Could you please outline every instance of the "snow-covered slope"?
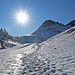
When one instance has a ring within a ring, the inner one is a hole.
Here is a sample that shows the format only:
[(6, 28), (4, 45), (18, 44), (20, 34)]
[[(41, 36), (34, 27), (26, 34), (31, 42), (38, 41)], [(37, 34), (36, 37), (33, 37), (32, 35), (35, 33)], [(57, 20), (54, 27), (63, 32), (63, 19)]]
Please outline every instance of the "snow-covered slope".
[(30, 44), (31, 43), (23, 44), (18, 44), (18, 45), (11, 48), (0, 50), (0, 75), (75, 75), (75, 27), (73, 27), (69, 29), (64, 32), (61, 33), (56, 35), (57, 36), (54, 36), (43, 42), (39, 44), (38, 43)]
[(20, 44), (17, 46), (15, 46), (11, 48), (0, 50), (0, 75), (74, 75), (75, 73), (75, 27), (74, 27), (72, 28), (71, 28), (67, 30), (66, 31), (59, 34), (55, 36), (50, 38), (44, 42), (43, 42), (39, 44)]
[[(33, 53), (37, 48), (38, 46), (34, 43), (35, 44), (19, 44), (13, 47), (5, 49), (1, 49), (0, 52), (0, 75), (17, 75), (14, 73), (17, 73), (17, 69), (19, 68), (22, 63), (20, 59), (22, 57), (26, 55), (27, 54)], [(36, 47), (34, 46), (36, 45)], [(26, 54), (25, 55), (25, 53), (26, 53)], [(21, 74), (20, 73), (20, 75), (21, 75)]]
[(17, 45), (18, 43), (19, 45), (19, 41), (17, 37), (14, 37), (8, 34), (8, 33), (5, 28), (4, 31), (1, 27), (0, 32), (0, 45), (1, 43), (0, 49), (4, 47), (3, 46), (6, 48), (7, 47), (12, 47)]
[(19, 68), (19, 71), (17, 68), (15, 75), (22, 75), (20, 74), (25, 75), (25, 74), (28, 75), (75, 75), (75, 27), (69, 29), (68, 30), (53, 37), (42, 43), (38, 45), (38, 47), (35, 52), (32, 53), (27, 56), (23, 56), (21, 59), (22, 63)]
[(55, 35), (62, 32), (71, 27), (71, 25), (64, 25), (57, 22), (55, 22), (51, 20), (48, 20), (46, 21), (34, 32), (27, 36), (24, 36), (20, 37), (21, 42), (24, 43), (31, 43), (36, 42), (37, 43), (42, 42)]

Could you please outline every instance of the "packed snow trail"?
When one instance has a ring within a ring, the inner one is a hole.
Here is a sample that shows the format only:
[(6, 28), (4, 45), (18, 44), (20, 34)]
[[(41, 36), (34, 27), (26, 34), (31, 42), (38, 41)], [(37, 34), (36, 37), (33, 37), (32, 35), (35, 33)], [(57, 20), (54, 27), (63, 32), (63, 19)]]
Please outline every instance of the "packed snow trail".
[[(64, 32), (53, 37), (42, 43), (38, 45), (36, 44), (32, 44), (28, 46), (27, 44), (23, 45), (20, 45), (7, 49), (0, 50), (0, 75), (75, 75), (75, 33), (74, 29), (72, 32), (72, 27), (70, 31), (70, 29)], [(73, 28), (75, 28), (74, 26)]]
[(70, 29), (66, 31), (53, 37), (42, 43), (41, 43), (36, 51), (26, 56), (26, 55), (22, 57), (20, 58), (22, 59), (20, 59), (22, 63), (20, 64), (19, 68), (17, 68), (15, 75), (75, 75), (75, 31), (73, 31), (69, 33), (66, 33), (70, 31)]
[[(14, 75), (14, 74), (16, 70), (19, 66), (21, 62), (19, 59), (23, 56), (23, 54), (24, 52), (24, 56), (26, 54), (32, 53), (35, 49), (36, 51), (36, 48), (32, 50), (31, 48), (34, 48), (35, 44), (30, 45), (29, 43), (29, 45), (25, 44), (20, 45), (22, 44), (17, 45), (19, 46), (15, 46), (11, 48), (5, 49), (1, 49), (0, 52), (0, 75)], [(29, 46), (29, 47), (28, 48), (28, 46)]]

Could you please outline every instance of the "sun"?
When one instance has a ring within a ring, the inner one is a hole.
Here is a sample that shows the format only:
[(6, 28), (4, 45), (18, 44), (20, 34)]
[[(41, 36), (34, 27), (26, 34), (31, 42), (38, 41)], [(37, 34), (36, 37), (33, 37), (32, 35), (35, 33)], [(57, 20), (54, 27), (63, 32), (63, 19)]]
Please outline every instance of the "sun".
[(27, 10), (25, 10), (22, 8), (15, 10), (13, 14), (13, 19), (15, 22), (14, 21), (15, 25), (23, 27), (28, 25), (28, 24), (32, 22), (30, 21), (32, 21), (30, 12)]
[(29, 17), (27, 13), (22, 11), (21, 11), (17, 13), (16, 14), (16, 21), (20, 24), (25, 24), (29, 21)]

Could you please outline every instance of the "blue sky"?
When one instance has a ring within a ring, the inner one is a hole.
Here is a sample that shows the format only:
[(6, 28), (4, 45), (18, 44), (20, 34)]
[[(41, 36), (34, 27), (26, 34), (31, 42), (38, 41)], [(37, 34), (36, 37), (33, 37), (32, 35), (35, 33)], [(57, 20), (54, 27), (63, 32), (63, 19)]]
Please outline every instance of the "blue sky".
[[(60, 22), (66, 24), (71, 21), (75, 19), (75, 14), (74, 16), (75, 12), (75, 0), (0, 0), (0, 28), (6, 28), (10, 35), (16, 35), (14, 36), (20, 35), (24, 35), (34, 31), (46, 20), (50, 20), (49, 19)], [(19, 8), (19, 7), (25, 10), (27, 8), (28, 13), (32, 15), (31, 16), (32, 21), (27, 25), (25, 27), (19, 26), (16, 24), (15, 23), (15, 19), (13, 17), (15, 13), (13, 11), (20, 9)]]

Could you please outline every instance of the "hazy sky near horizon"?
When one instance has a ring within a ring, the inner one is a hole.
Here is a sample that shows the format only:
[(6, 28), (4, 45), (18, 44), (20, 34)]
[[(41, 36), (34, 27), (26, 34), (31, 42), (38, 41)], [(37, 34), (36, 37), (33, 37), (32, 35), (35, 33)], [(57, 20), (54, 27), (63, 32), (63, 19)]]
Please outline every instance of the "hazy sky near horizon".
[[(6, 28), (10, 35), (17, 35), (15, 36), (19, 35), (23, 35), (33, 32), (46, 20), (51, 20), (49, 19), (56, 21), (66, 24), (71, 21), (75, 19), (75, 0), (0, 0), (0, 28)], [(29, 13), (27, 14), (30, 14), (31, 17), (30, 18), (32, 21), (29, 22), (27, 26), (26, 24), (24, 28), (22, 25), (17, 26), (19, 25), (17, 23), (16, 25), (16, 20), (13, 18), (15, 14), (14, 12), (19, 11), (19, 8), (20, 6), (20, 9), (25, 10)]]

